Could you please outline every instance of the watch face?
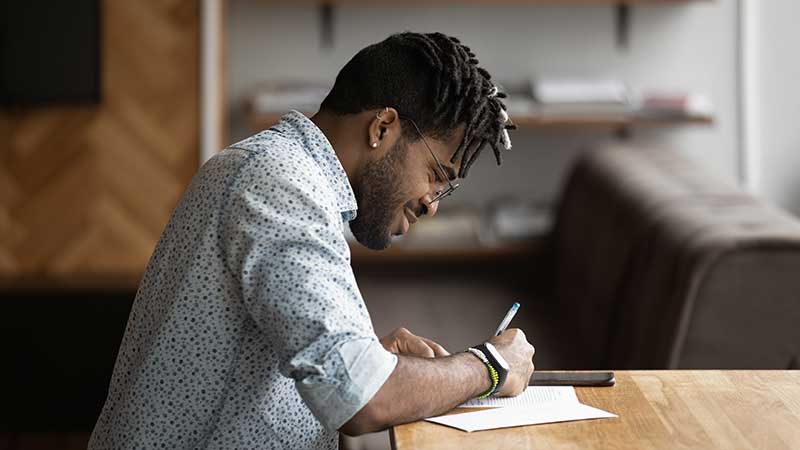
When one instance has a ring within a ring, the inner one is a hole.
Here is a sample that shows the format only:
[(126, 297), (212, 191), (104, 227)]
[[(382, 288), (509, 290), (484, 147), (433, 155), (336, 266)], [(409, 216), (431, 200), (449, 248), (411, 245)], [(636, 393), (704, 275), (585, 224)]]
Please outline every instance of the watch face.
[(502, 368), (507, 371), (511, 369), (508, 364), (497, 349), (490, 343), (486, 341), (485, 346)]

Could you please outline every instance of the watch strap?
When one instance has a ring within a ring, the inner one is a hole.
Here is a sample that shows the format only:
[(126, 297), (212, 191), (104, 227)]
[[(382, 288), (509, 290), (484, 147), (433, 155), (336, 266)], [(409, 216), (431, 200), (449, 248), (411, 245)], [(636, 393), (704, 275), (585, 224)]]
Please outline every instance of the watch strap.
[(492, 395), (501, 389), (507, 379), (508, 373), (508, 366), (504, 359), (502, 363), (496, 358), (503, 358), (499, 353), (495, 355), (496, 348), (494, 352), (488, 349), (486, 343), (473, 347), (482, 352), (486, 357), (489, 363), (498, 374), (498, 381), (496, 386)]
[(476, 399), (482, 399), (487, 397), (491, 395), (496, 392), (499, 380), (499, 375), (495, 368), (492, 365), (487, 357), (484, 352), (474, 347), (469, 347), (466, 351), (473, 354), (484, 363), (487, 368), (491, 385), (489, 389), (483, 393), (476, 397)]

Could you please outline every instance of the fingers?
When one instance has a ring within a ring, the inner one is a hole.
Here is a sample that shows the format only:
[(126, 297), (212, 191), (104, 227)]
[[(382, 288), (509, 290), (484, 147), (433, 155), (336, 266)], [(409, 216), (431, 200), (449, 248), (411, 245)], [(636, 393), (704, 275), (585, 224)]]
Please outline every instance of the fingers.
[(526, 337), (524, 333), (521, 329), (515, 328), (509, 328), (504, 331), (499, 335), (490, 337), (489, 342), (502, 345), (505, 344), (510, 344), (517, 341), (521, 340), (525, 341)]
[(449, 356), (450, 354), (444, 347), (430, 339), (422, 337), (418, 337), (421, 339), (433, 350), (436, 357), (440, 357)]
[(450, 354), (443, 346), (430, 339), (415, 335), (406, 328), (400, 327), (393, 331), (390, 335), (380, 339), (385, 349), (393, 353), (406, 354), (410, 354), (416, 356), (429, 358), (449, 356)]
[(415, 337), (407, 340), (408, 353), (418, 356), (428, 358), (434, 358), (436, 355), (434, 350), (423, 340)]
[(404, 342), (408, 337), (413, 335), (410, 331), (405, 328), (401, 327), (392, 331), (390, 334), (379, 339), (379, 341), (388, 352), (395, 353), (402, 353), (406, 351), (402, 346)]
[(378, 340), (386, 350), (392, 353), (400, 353), (399, 342), (396, 335), (396, 331)]
[(526, 335), (521, 329), (515, 328), (505, 330), (500, 336), (493, 337), (501, 342), (508, 343), (524, 344), (528, 353), (530, 353), (531, 359), (535, 353), (535, 347), (528, 341)]
[(507, 332), (511, 340), (515, 340), (519, 339), (523, 340), (527, 340), (525, 333), (521, 329), (517, 328), (511, 328), (506, 330), (500, 335), (505, 335)]

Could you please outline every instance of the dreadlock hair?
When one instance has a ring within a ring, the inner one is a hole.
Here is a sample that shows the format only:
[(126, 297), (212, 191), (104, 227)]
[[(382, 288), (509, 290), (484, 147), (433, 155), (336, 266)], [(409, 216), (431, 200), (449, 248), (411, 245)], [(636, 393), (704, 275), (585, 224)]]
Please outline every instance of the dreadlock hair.
[[(366, 110), (390, 107), (397, 109), (403, 119), (411, 119), (417, 124), (422, 134), (438, 139), (449, 139), (460, 126), (464, 125), (464, 136), (449, 162), (454, 163), (461, 157), (458, 177), (464, 178), (484, 147), (492, 146), (498, 166), (502, 161), (501, 150), (511, 148), (507, 130), (517, 128), (508, 121), (505, 104), (500, 100), (506, 97), (491, 81), (491, 75), (478, 64), (475, 54), (456, 38), (440, 33), (425, 34), (405, 32), (392, 35), (383, 41), (369, 46), (358, 52), (340, 71), (332, 89), (321, 105), (321, 109), (341, 115), (358, 113)], [(413, 142), (420, 138), (411, 126), (403, 126), (403, 138)]]

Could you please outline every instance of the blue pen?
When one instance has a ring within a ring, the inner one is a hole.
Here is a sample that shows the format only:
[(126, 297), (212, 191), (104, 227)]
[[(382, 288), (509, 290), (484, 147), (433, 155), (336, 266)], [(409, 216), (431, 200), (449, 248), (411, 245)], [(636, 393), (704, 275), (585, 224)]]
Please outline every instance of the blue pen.
[(515, 302), (511, 307), (498, 327), (495, 336), (499, 336), (507, 327), (517, 312), (521, 304)]

